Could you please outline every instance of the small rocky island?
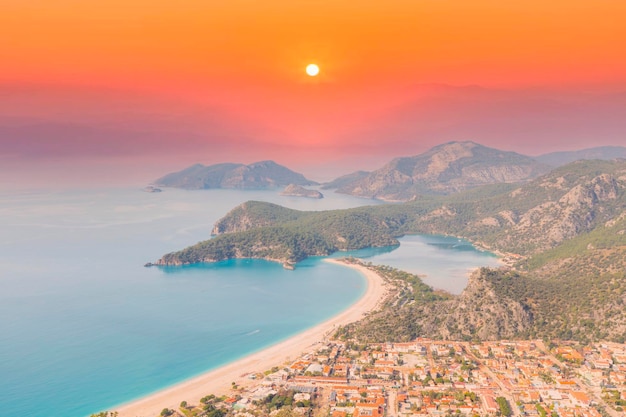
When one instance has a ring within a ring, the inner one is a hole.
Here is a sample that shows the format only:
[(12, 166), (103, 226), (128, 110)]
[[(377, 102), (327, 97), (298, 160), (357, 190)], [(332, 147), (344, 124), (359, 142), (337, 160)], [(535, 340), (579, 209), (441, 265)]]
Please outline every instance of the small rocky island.
[(147, 185), (149, 186), (144, 187), (143, 191), (145, 192), (152, 193), (157, 193), (162, 192), (162, 189), (159, 188), (152, 185)]
[(281, 195), (286, 196), (304, 197), (311, 198), (320, 199), (324, 197), (322, 193), (318, 191), (314, 190), (307, 189), (299, 185), (293, 184), (289, 184), (281, 193)]

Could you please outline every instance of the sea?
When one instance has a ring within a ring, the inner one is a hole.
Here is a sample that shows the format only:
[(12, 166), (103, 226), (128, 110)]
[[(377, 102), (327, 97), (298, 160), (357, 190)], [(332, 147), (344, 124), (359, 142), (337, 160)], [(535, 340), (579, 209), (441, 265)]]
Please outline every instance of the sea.
[[(322, 258), (308, 258), (291, 271), (274, 262), (248, 259), (179, 267), (147, 268), (143, 265), (168, 253), (209, 238), (212, 225), (232, 208), (248, 200), (268, 201), (299, 210), (329, 210), (381, 203), (326, 191), (324, 200), (282, 196), (276, 191), (164, 189), (161, 193), (146, 193), (139, 187), (97, 189), (56, 189), (0, 190), (0, 405), (1, 415), (27, 417), (51, 416), (82, 417), (120, 405), (190, 378), (277, 343), (334, 316), (354, 303), (366, 290), (365, 278), (352, 269), (324, 262)], [(468, 270), (499, 263), (494, 255), (476, 249), (466, 241), (444, 236), (406, 236), (399, 247), (357, 250), (348, 254), (422, 274), (428, 284), (459, 294), (467, 283)]]

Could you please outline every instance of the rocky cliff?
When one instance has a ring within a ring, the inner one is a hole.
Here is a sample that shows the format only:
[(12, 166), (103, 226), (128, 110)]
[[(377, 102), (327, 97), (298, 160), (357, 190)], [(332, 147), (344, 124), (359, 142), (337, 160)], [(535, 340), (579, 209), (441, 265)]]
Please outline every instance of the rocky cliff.
[(424, 326), (425, 333), (429, 333), (434, 337), (456, 340), (466, 339), (495, 340), (517, 337), (530, 329), (533, 323), (533, 315), (530, 308), (514, 298), (499, 294), (496, 287), (498, 279), (519, 279), (516, 275), (509, 272), (499, 271), (482, 268), (471, 274), (466, 288), (460, 296), (455, 298), (446, 305), (444, 310), (438, 309), (437, 314), (441, 315), (441, 319)]
[(320, 199), (324, 197), (322, 193), (316, 190), (311, 190), (295, 184), (289, 184), (281, 193), (281, 195), (286, 196), (302, 197), (309, 198)]
[[(618, 217), (626, 207), (626, 161), (605, 162), (601, 161), (578, 161), (555, 170), (506, 194), (475, 203), (462, 227), (464, 235), (473, 235), (499, 249), (527, 255), (553, 248), (570, 239), (593, 230)], [(459, 216), (465, 218), (466, 214), (448, 204), (448, 210), (429, 220), (430, 224), (447, 223)]]
[(391, 294), (384, 307), (357, 323), (340, 330), (339, 335), (347, 338), (356, 337), (361, 341), (380, 342), (395, 340), (409, 341), (419, 337), (449, 340), (493, 340), (518, 337), (531, 329), (534, 322), (533, 314), (530, 308), (517, 300), (499, 293), (496, 288), (498, 279), (514, 279), (510, 273), (482, 268), (475, 271), (470, 277), (468, 285), (461, 295), (455, 296), (438, 293), (426, 287), (418, 277), (386, 267), (370, 267), (386, 278), (397, 288)]

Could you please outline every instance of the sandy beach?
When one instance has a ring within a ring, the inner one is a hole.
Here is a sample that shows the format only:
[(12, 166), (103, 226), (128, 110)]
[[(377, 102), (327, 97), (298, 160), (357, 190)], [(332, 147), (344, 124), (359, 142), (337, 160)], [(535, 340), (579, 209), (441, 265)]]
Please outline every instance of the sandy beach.
[(384, 280), (377, 274), (363, 266), (344, 263), (333, 259), (327, 259), (326, 261), (353, 268), (361, 272), (367, 278), (367, 289), (364, 295), (354, 304), (336, 316), (318, 325), (279, 343), (241, 359), (171, 387), (116, 408), (120, 417), (157, 417), (164, 408), (178, 409), (180, 403), (184, 400), (191, 404), (197, 404), (201, 398), (209, 394), (228, 394), (231, 390), (232, 381), (241, 386), (247, 386), (255, 382), (247, 377), (250, 373), (263, 372), (275, 366), (279, 366), (290, 360), (294, 360), (302, 354), (315, 349), (337, 326), (347, 324), (359, 320), (366, 313), (376, 308), (384, 298), (387, 289)]

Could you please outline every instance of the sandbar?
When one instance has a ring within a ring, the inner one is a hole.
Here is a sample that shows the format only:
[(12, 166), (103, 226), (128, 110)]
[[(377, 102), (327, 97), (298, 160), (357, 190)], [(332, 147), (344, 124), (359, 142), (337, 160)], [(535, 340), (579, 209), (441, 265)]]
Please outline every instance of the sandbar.
[(275, 366), (280, 366), (318, 348), (338, 326), (348, 324), (359, 320), (367, 313), (377, 308), (384, 299), (387, 292), (387, 285), (383, 278), (373, 271), (361, 265), (352, 264), (333, 259), (326, 259), (326, 261), (356, 269), (364, 275), (367, 281), (367, 288), (363, 296), (344, 311), (326, 321), (267, 348), (198, 376), (152, 394), (115, 408), (119, 413), (119, 417), (156, 417), (165, 408), (178, 409), (181, 402), (186, 401), (190, 404), (198, 404), (200, 399), (209, 394), (222, 395), (232, 393), (231, 383), (235, 382), (239, 387), (246, 387), (256, 383), (247, 375), (266, 371)]

